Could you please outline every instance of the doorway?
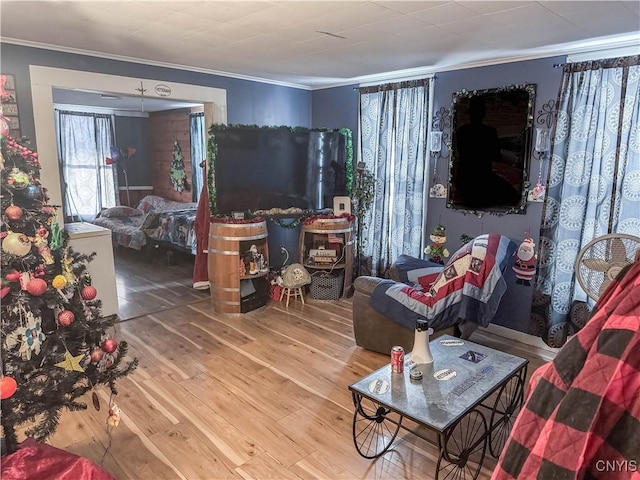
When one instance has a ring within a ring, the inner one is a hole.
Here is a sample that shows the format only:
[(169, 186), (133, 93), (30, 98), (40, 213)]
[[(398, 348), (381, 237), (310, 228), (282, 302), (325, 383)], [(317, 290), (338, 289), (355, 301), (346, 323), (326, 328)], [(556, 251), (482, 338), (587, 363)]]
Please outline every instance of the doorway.
[[(42, 180), (47, 186), (51, 205), (62, 205), (62, 187), (58, 162), (54, 109), (54, 89), (60, 89), (99, 92), (116, 96), (130, 96), (142, 88), (148, 106), (152, 100), (176, 100), (204, 105), (205, 124), (226, 123), (226, 91), (221, 89), (143, 79), (139, 79), (37, 66), (31, 66), (30, 71), (35, 132), (42, 170)], [(186, 256), (173, 266), (156, 259), (145, 265), (140, 264), (140, 256), (117, 251), (114, 265), (107, 265), (102, 272), (104, 278), (108, 278), (117, 286), (118, 298), (123, 305), (119, 310), (123, 319), (131, 318), (188, 302), (206, 298), (206, 292), (198, 291), (191, 288), (192, 257)], [(149, 306), (144, 310), (125, 308), (125, 302), (130, 305), (143, 304)], [(58, 222), (63, 225), (62, 213), (58, 210)], [(174, 271), (175, 277), (167, 274)], [(147, 301), (140, 301), (145, 296)]]
[[(140, 95), (148, 99), (167, 99), (201, 103), (204, 104), (205, 124), (226, 123), (227, 104), (226, 90), (222, 89), (185, 84), (86, 72), (31, 65), (30, 74), (35, 132), (42, 169), (42, 173), (46, 178), (51, 204), (61, 205), (63, 200), (60, 175), (57, 160), (57, 153), (55, 132), (53, 90), (57, 88), (89, 91), (124, 96)], [(60, 212), (58, 212), (59, 222), (63, 223)]]

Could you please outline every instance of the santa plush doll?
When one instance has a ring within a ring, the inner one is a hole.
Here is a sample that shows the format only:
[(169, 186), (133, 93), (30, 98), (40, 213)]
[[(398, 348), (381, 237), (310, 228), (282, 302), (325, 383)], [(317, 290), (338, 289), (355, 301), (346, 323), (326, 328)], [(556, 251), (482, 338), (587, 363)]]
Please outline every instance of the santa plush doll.
[(537, 256), (535, 253), (535, 244), (532, 238), (528, 237), (523, 241), (514, 255), (516, 257), (514, 266), (512, 267), (515, 273), (517, 279), (516, 283), (523, 285), (530, 286), (530, 282), (536, 273), (536, 266)]

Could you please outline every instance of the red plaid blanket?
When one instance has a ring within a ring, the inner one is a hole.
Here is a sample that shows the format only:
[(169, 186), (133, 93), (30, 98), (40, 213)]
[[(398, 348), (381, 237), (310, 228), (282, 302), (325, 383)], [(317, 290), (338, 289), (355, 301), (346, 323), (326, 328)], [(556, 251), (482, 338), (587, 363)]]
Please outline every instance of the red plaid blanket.
[(593, 315), (584, 328), (561, 349), (552, 363), (543, 366), (532, 376), (532, 387), (523, 408), (516, 421), (491, 480), (520, 479), (590, 479), (617, 480), (640, 479), (640, 262), (636, 262), (622, 279), (612, 284), (598, 301)]

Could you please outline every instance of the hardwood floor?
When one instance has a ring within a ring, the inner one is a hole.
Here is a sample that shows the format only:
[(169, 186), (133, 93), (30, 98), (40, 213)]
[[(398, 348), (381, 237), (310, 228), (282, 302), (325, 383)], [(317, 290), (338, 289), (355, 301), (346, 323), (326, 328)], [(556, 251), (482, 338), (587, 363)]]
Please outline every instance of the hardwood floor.
[(119, 316), (122, 321), (150, 313), (195, 302), (209, 297), (208, 291), (200, 291), (192, 288), (193, 262), (194, 257), (188, 254), (161, 248), (153, 251), (150, 256), (144, 251), (139, 251), (120, 247), (115, 250), (114, 257), (116, 268), (116, 281), (118, 297)]
[[(402, 429), (392, 448), (375, 462), (358, 456), (352, 441), (353, 402), (347, 386), (388, 362), (390, 357), (361, 349), (353, 343), (350, 300), (320, 301), (307, 297), (304, 307), (298, 300), (285, 309), (284, 303), (272, 302), (265, 308), (246, 314), (216, 315), (208, 298), (193, 302), (184, 295), (169, 296), (177, 284), (172, 281), (150, 297), (180, 303), (168, 308), (157, 299), (156, 310), (119, 324), (117, 337), (130, 343), (130, 354), (139, 358), (140, 366), (134, 374), (119, 381), (116, 402), (122, 410), (122, 420), (109, 439), (105, 425), (108, 396), (105, 389), (97, 391), (104, 407), (98, 413), (90, 404), (85, 412), (64, 413), (60, 427), (50, 441), (53, 445), (100, 463), (106, 447), (112, 443), (101, 465), (118, 479), (433, 479), (437, 460), (437, 448)], [(142, 299), (150, 279), (139, 281), (132, 271), (132, 279), (124, 281)], [(487, 480), (496, 461), (488, 454), (479, 478)], [(531, 358), (529, 373), (542, 363), (540, 359)], [(502, 350), (515, 348), (511, 343)], [(155, 278), (163, 279), (160, 271)]]

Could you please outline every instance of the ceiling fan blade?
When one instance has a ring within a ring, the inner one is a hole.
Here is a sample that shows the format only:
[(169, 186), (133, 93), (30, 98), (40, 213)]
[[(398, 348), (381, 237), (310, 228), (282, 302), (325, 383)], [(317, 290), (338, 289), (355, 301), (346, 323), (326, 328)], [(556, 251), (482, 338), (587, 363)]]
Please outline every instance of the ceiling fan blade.
[(595, 258), (586, 258), (581, 261), (589, 269), (601, 272), (606, 272), (609, 266), (609, 262), (601, 259)]

